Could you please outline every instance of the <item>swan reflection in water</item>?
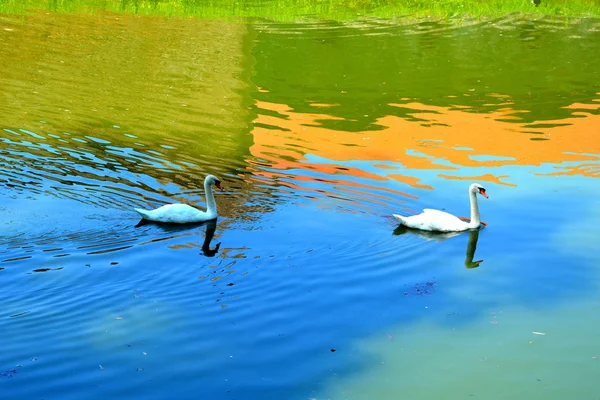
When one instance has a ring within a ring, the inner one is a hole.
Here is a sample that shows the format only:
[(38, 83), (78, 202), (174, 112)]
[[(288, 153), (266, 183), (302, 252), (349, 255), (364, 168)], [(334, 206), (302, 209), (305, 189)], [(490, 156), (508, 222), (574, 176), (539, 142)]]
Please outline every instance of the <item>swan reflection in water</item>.
[[(466, 233), (464, 232), (433, 232), (407, 228), (407, 227), (400, 225), (393, 232), (394, 235), (400, 235), (409, 233), (417, 235), (427, 240), (441, 241)], [(477, 245), (479, 234), (479, 229), (473, 229), (468, 231), (469, 233), (469, 239), (466, 252), (466, 256), (464, 264), (466, 268), (477, 268), (484, 260), (473, 261)]]
[(213, 257), (218, 253), (221, 243), (217, 243), (215, 247), (211, 249), (210, 245), (215, 233), (217, 224), (217, 219), (213, 219), (205, 222), (184, 224), (166, 223), (159, 223), (151, 221), (142, 218), (135, 226), (137, 228), (146, 225), (152, 225), (160, 227), (164, 232), (175, 233), (189, 230), (191, 228), (196, 228), (206, 226), (205, 237), (202, 247), (202, 254), (208, 257)]
[(205, 223), (206, 229), (205, 239), (202, 246), (202, 251), (205, 256), (210, 257), (215, 256), (219, 249), (221, 243), (219, 241), (216, 245), (215, 248), (211, 249), (210, 246), (213, 237), (216, 229), (216, 219)]

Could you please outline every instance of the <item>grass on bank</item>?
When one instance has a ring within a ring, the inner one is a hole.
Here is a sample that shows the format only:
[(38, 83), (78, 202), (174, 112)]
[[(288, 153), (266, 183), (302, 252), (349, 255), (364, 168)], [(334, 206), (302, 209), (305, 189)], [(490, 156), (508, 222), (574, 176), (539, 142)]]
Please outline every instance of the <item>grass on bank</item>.
[(583, 17), (600, 17), (600, 0), (544, 0), (536, 7), (531, 0), (0, 0), (0, 13), (11, 14), (21, 14), (33, 10), (46, 10), (54, 12), (83, 13), (102, 11), (122, 12), (145, 15), (221, 17), (256, 17), (274, 20), (292, 20), (303, 16), (339, 20), (354, 19), (358, 16), (365, 16), (386, 18), (403, 16), (445, 18), (454, 16), (469, 17), (491, 17), (513, 13), (529, 13), (548, 16)]

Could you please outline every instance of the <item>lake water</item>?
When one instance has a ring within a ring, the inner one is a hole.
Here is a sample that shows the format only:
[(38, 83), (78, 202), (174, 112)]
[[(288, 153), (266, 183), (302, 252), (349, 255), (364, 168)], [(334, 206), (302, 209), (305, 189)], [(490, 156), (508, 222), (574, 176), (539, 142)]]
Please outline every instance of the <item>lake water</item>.
[[(600, 354), (598, 312), (600, 305), (600, 20), (563, 20), (510, 16), (489, 21), (421, 21), (367, 19), (351, 22), (301, 20), (295, 23), (132, 16), (125, 14), (54, 14), (0, 15), (0, 304), (0, 399), (361, 399), (599, 399)], [(485, 229), (448, 238), (398, 230), (391, 213), (410, 215), (429, 207), (469, 216), (467, 186), (474, 181), (484, 184), (490, 197), (479, 201)], [(215, 226), (141, 226), (133, 207), (149, 208), (186, 199), (204, 205), (202, 180), (209, 172), (219, 176), (227, 190), (216, 195), (220, 216)]]

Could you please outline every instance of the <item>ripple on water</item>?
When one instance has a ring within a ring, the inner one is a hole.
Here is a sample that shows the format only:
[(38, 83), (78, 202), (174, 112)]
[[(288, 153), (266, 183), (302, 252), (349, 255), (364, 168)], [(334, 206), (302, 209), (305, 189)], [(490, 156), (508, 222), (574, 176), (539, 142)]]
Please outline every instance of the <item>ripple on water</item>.
[[(539, 215), (526, 218), (532, 207), (516, 212), (509, 207), (490, 215), (496, 222), (479, 237), (487, 261), (483, 268), (468, 263), (472, 234), (443, 238), (402, 232), (388, 216), (393, 212), (412, 212), (433, 204), (457, 205), (445, 189), (456, 187), (444, 170), (466, 179), (498, 164), (519, 167), (525, 157), (495, 152), (501, 141), (472, 142), (459, 135), (471, 121), (489, 122), (496, 135), (513, 134), (514, 122), (493, 125), (517, 109), (491, 114), (465, 95), (466, 112), (455, 96), (441, 105), (397, 97), (408, 88), (401, 70), (407, 67), (418, 82), (430, 82), (431, 64), (411, 57), (425, 49), (447, 49), (463, 55), (468, 29), (449, 30), (451, 24), (420, 21), (399, 27), (396, 21), (365, 21), (349, 23), (263, 24), (253, 26), (192, 19), (150, 19), (123, 16), (44, 16), (35, 13), (20, 24), (33, 32), (19, 40), (0, 35), (10, 62), (5, 92), (17, 101), (0, 104), (6, 122), (0, 137), (0, 196), (4, 221), (0, 228), (0, 273), (8, 290), (0, 291), (5, 351), (0, 353), (0, 372), (18, 370), (5, 380), (12, 397), (84, 397), (163, 396), (185, 397), (200, 391), (207, 398), (222, 398), (240, 388), (248, 398), (288, 398), (314, 391), (316, 381), (354, 374), (374, 362), (352, 348), (356, 338), (382, 335), (382, 330), (398, 323), (398, 330), (413, 332), (415, 321), (464, 310), (463, 322), (475, 320), (483, 305), (519, 300), (526, 306), (555, 297), (568, 277), (569, 290), (591, 290), (584, 262), (566, 272), (553, 267), (556, 243), (538, 240), (539, 231), (515, 230), (509, 221), (520, 220), (550, 229), (546, 216), (555, 213), (559, 202), (533, 203)], [(213, 242), (222, 241), (219, 251), (206, 258), (202, 246), (207, 227), (138, 226), (133, 206), (150, 207), (177, 200), (202, 201), (202, 176), (216, 172), (228, 189), (216, 198), (221, 215)], [(348, 68), (358, 65), (349, 84), (340, 76), (306, 78), (305, 74), (325, 72), (319, 50), (330, 59), (336, 48)], [(390, 76), (386, 58), (378, 57), (369, 72), (351, 54), (388, 54), (391, 47), (407, 51)], [(270, 74), (278, 56), (285, 67), (295, 55), (307, 54), (300, 83), (293, 73)], [(466, 91), (466, 80), (421, 96), (438, 99)], [(526, 165), (556, 164), (571, 147), (554, 146), (556, 158), (530, 158)], [(596, 176), (596, 161), (590, 152), (581, 168), (568, 171)], [(478, 23), (491, 29), (512, 29), (510, 19)], [(498, 188), (496, 207), (516, 192), (513, 186)], [(344, 40), (364, 36), (398, 36), (394, 41)], [(526, 129), (559, 129), (566, 124), (534, 125)], [(526, 28), (520, 42), (530, 42), (536, 27)], [(460, 71), (481, 70), (477, 59)], [(492, 105), (515, 100), (504, 94)], [(143, 48), (144, 57), (131, 56), (134, 48)], [(523, 155), (539, 149), (528, 142)], [(441, 42), (436, 41), (443, 36), (464, 39)], [(532, 185), (514, 178), (521, 188)], [(252, 82), (265, 83), (256, 91)], [(52, 38), (41, 45), (38, 37)], [(252, 48), (238, 47), (252, 41)]]

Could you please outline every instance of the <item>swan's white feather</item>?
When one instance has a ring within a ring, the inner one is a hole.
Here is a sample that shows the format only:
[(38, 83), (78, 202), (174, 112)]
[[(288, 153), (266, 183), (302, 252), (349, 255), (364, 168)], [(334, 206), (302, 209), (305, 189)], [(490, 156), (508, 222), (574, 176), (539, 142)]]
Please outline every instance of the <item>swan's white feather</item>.
[(432, 209), (424, 209), (422, 213), (412, 216), (404, 217), (396, 214), (392, 215), (402, 224), (410, 228), (429, 231), (450, 232), (457, 232), (469, 229), (468, 224), (457, 217), (444, 211)]
[(169, 223), (199, 223), (217, 218), (216, 212), (212, 215), (207, 212), (199, 210), (191, 206), (184, 204), (168, 204), (153, 210), (146, 210), (135, 208), (134, 210), (138, 212), (144, 219), (156, 222)]

